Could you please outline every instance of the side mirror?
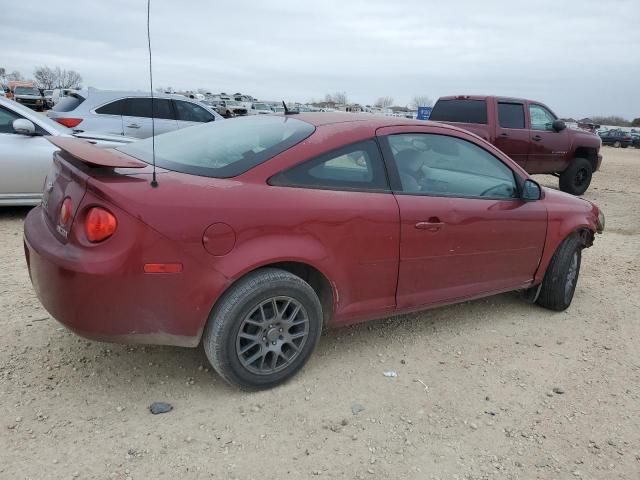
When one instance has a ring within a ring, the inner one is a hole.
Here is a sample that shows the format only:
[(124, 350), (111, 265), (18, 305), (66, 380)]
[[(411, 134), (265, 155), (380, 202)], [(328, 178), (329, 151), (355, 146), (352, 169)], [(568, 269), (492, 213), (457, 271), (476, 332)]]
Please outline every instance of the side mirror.
[(542, 191), (540, 185), (536, 182), (530, 179), (524, 181), (522, 192), (521, 199), (527, 202), (532, 201), (540, 200), (542, 195)]
[(566, 125), (564, 122), (564, 121), (558, 119), (553, 122), (552, 127), (554, 131), (559, 132), (565, 129), (566, 129)]
[(14, 131), (19, 134), (31, 136), (35, 135), (36, 130), (34, 124), (30, 120), (24, 119), (16, 119), (12, 124)]

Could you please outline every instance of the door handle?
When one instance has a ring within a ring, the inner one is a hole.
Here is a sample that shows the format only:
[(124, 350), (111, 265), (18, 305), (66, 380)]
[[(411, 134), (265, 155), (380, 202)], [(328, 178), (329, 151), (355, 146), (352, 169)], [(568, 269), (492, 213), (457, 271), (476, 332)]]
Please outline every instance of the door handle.
[(132, 128), (136, 129), (141, 128), (140, 125), (136, 124), (131, 124), (126, 126), (128, 127), (126, 128)]
[(538, 141), (543, 140), (541, 139), (543, 138), (538, 135), (535, 136), (531, 138), (533, 139), (531, 140)]
[(443, 228), (445, 224), (438, 219), (434, 218), (427, 221), (418, 222), (414, 225), (416, 229), (426, 230), (430, 232), (437, 232)]
[(510, 136), (506, 133), (501, 133), (500, 136), (503, 137), (507, 137)]

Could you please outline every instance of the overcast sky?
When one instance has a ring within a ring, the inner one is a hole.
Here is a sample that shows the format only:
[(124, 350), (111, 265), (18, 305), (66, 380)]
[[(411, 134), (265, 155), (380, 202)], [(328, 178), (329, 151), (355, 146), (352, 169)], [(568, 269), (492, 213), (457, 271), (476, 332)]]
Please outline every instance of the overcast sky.
[[(560, 117), (613, 114), (640, 118), (640, 0), (469, 1), (383, 0), (325, 0), (318, 2), (295, 0), (243, 1), (151, 0), (151, 28), (155, 85), (183, 89), (206, 88), (214, 92), (246, 92), (261, 99), (299, 101), (324, 98), (325, 93), (345, 91), (350, 101), (366, 104), (390, 94), (400, 106), (409, 103), (414, 95), (428, 95), (434, 99), (447, 94), (493, 94), (528, 97), (547, 103)], [(146, 0), (85, 0), (81, 2), (57, 2), (34, 0), (4, 6), (0, 18), (0, 66), (31, 76), (35, 66), (48, 65), (77, 70), (83, 77), (85, 86), (114, 89), (147, 89)]]

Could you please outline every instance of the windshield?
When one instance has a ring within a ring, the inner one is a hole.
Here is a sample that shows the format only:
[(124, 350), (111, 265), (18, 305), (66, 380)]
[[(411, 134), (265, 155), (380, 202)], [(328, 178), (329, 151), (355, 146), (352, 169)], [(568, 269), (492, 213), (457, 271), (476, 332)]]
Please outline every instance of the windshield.
[[(170, 170), (207, 177), (226, 178), (237, 176), (281, 153), (310, 136), (316, 128), (308, 123), (287, 117), (261, 115), (241, 118), (233, 121), (207, 123), (155, 136), (156, 165)], [(122, 152), (148, 163), (152, 163), (152, 139), (148, 138), (119, 148)]]
[(14, 88), (14, 93), (17, 95), (35, 95), (39, 96), (40, 94), (39, 90), (34, 87), (30, 87), (18, 86)]
[(51, 95), (53, 94), (53, 90), (44, 90), (43, 94), (46, 95)]
[(225, 102), (226, 104), (226, 106), (240, 106), (240, 103), (236, 101), (232, 100), (229, 100)]

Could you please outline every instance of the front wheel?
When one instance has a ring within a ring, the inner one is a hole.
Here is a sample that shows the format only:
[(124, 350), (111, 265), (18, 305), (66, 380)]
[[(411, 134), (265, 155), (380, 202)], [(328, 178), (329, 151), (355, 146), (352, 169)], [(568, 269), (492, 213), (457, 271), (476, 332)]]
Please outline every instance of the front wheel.
[(575, 158), (566, 170), (560, 174), (559, 186), (562, 191), (575, 195), (582, 195), (588, 188), (592, 178), (593, 171), (591, 163), (587, 159), (581, 158)]
[(619, 148), (621, 147), (621, 143), (620, 141), (616, 141), (613, 143), (613, 147), (615, 148)]
[(577, 283), (581, 262), (581, 254), (583, 246), (579, 237), (575, 234), (565, 239), (554, 255), (548, 267), (543, 280), (541, 289), (537, 301), (539, 305), (552, 310), (561, 311), (567, 309), (570, 305), (572, 301)]
[(273, 387), (287, 380), (299, 371), (309, 359), (319, 340), (322, 328), (322, 307), (316, 294), (310, 285), (300, 278), (286, 271), (273, 268), (265, 268), (249, 274), (231, 287), (223, 296), (211, 313), (203, 335), (203, 341), (205, 352), (210, 362), (219, 375), (229, 383), (244, 389), (264, 389)]

